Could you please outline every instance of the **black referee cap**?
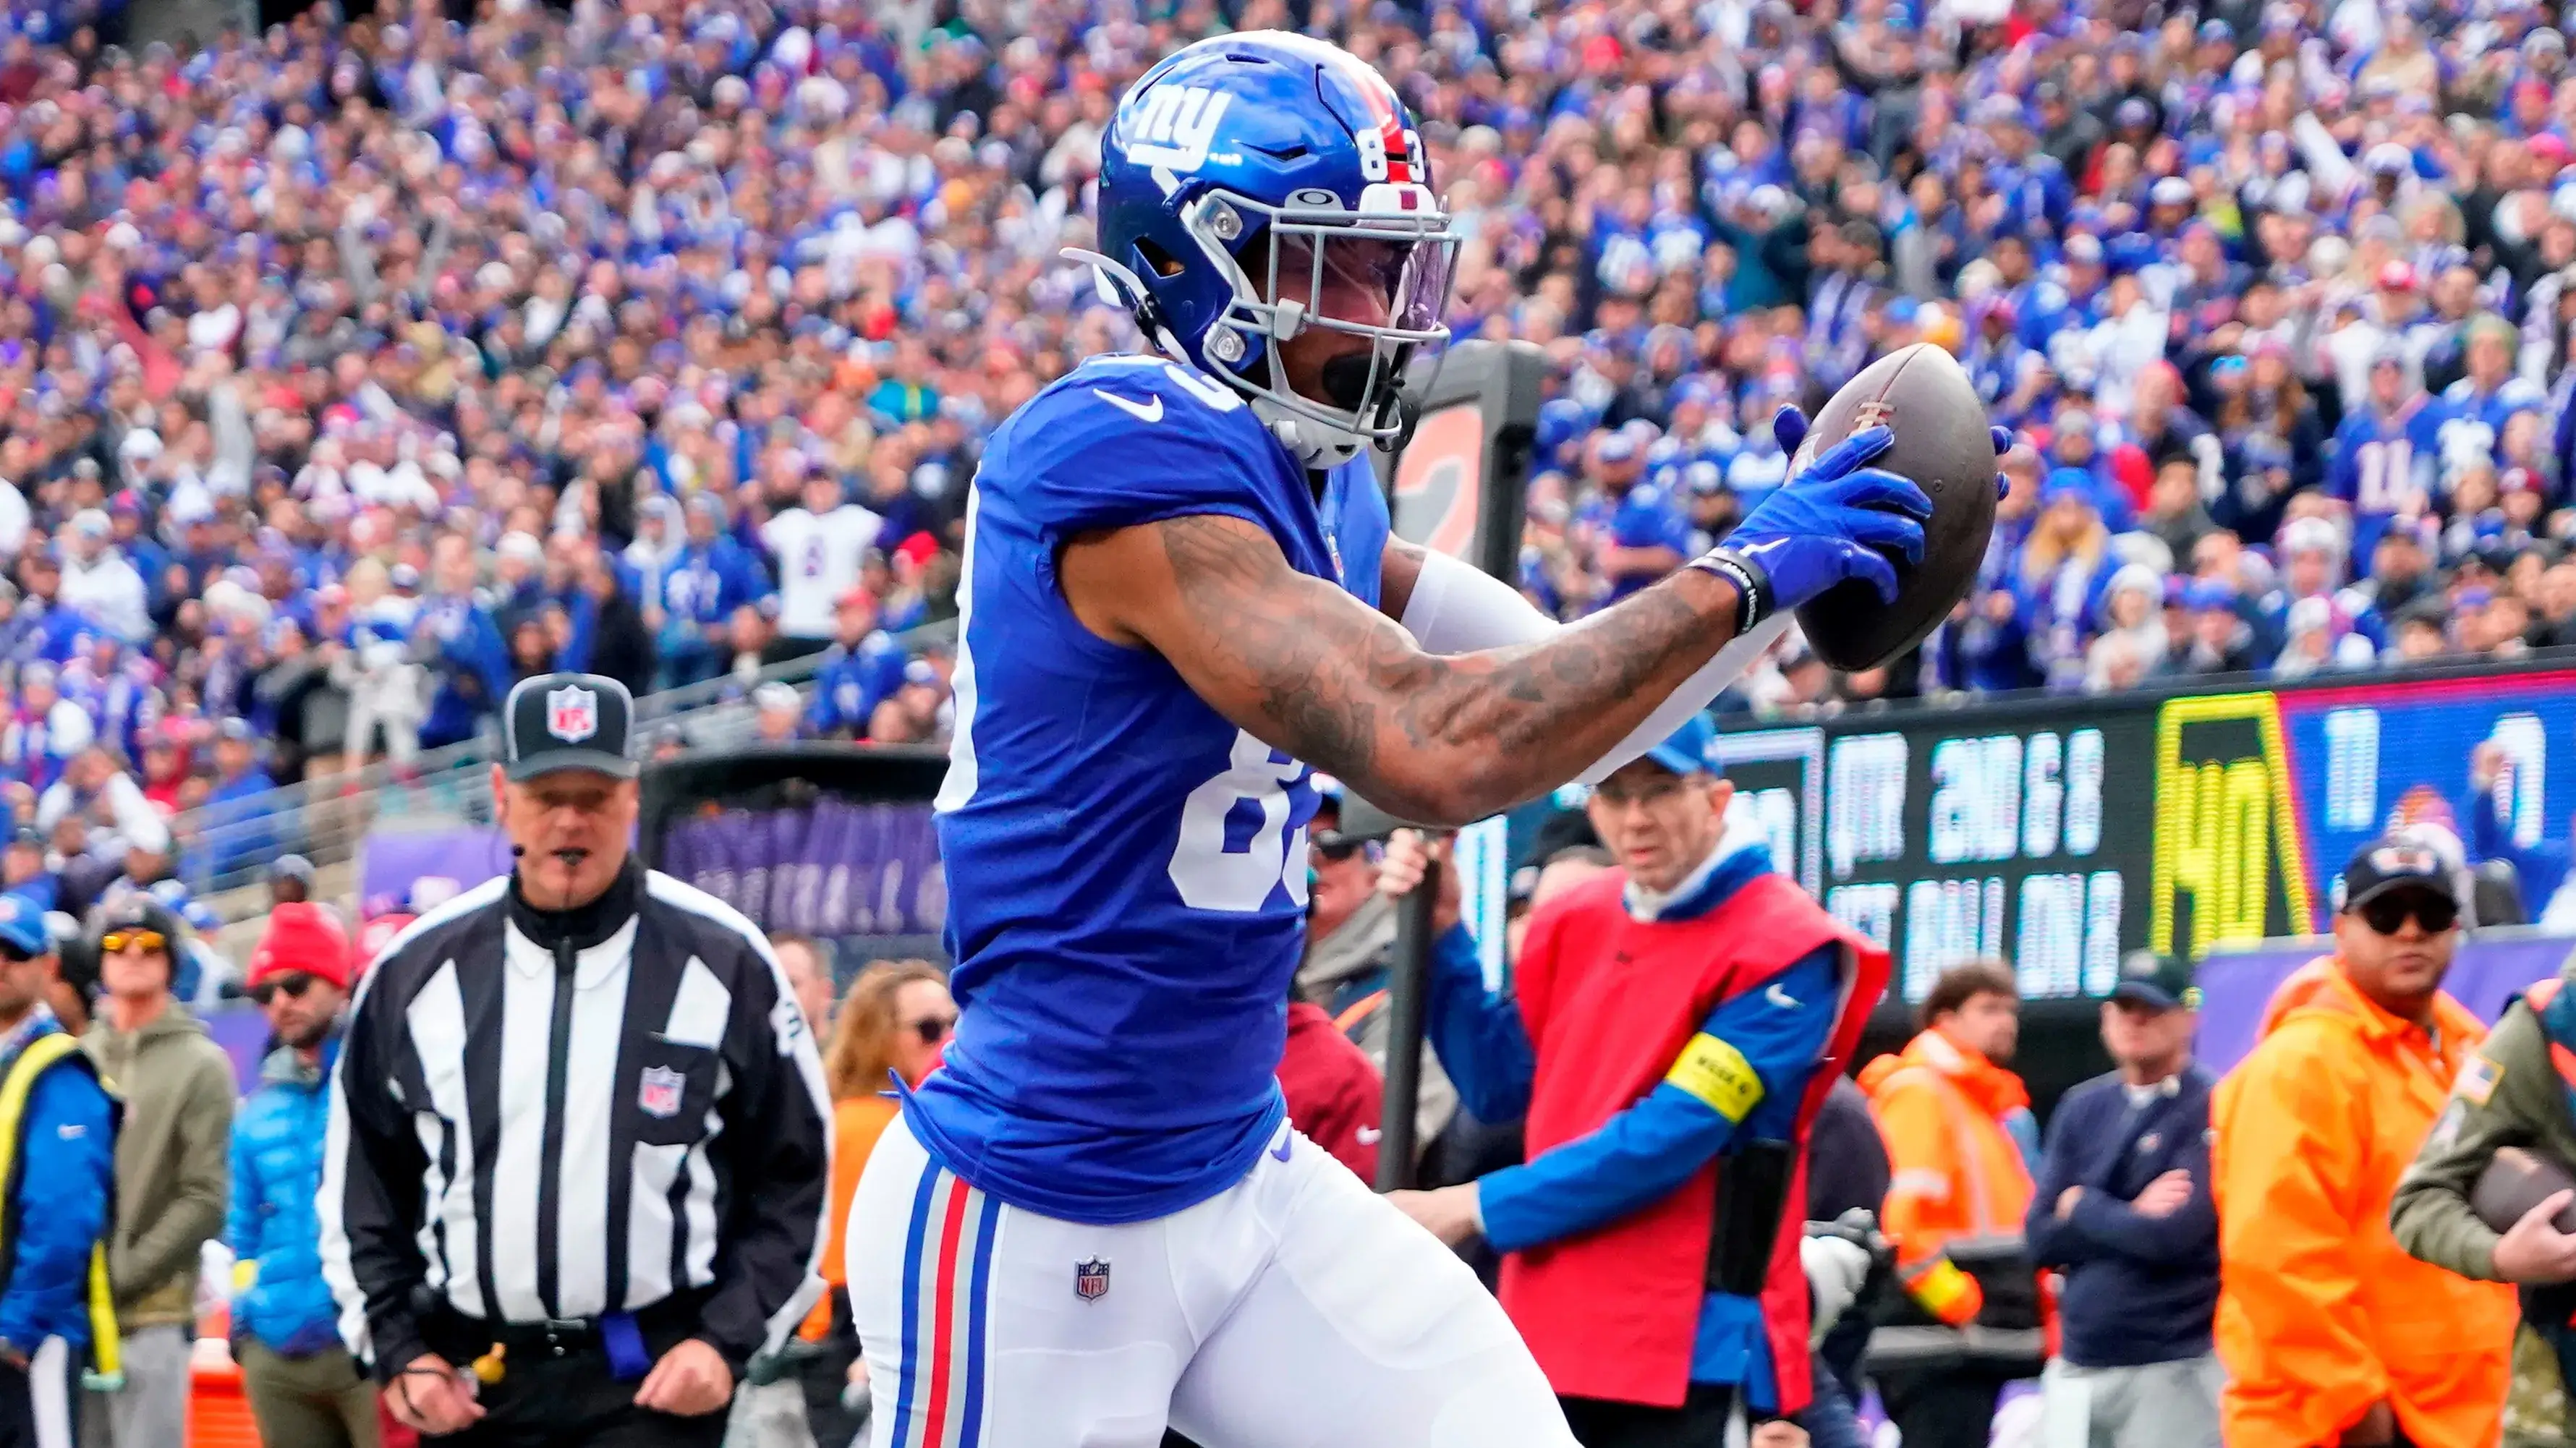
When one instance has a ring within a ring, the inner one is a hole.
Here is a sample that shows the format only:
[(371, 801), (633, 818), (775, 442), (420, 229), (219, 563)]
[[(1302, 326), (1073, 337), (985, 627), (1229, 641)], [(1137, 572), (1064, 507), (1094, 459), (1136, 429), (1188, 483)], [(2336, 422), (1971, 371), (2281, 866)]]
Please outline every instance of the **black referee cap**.
[(521, 682), (510, 693), (504, 711), (507, 779), (515, 783), (562, 770), (585, 770), (622, 779), (636, 778), (640, 768), (629, 756), (634, 704), (628, 690), (616, 680), (595, 674), (564, 672), (535, 676)]

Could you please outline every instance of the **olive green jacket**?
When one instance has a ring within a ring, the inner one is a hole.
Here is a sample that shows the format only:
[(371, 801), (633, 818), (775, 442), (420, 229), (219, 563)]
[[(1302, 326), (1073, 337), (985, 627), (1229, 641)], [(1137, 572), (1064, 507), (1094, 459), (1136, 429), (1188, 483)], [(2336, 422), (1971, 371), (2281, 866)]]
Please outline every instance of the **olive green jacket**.
[[(2436, 1124), (2397, 1188), (2391, 1210), (2392, 1231), (2402, 1250), (2423, 1261), (2477, 1280), (2498, 1281), (2492, 1254), (2499, 1235), (2476, 1217), (2468, 1202), (2477, 1177), (2500, 1147), (2525, 1147), (2563, 1163), (2576, 1164), (2576, 1114), (2570, 1111), (2566, 1089), (2551, 1060), (2546, 1033), (2531, 1007), (2517, 1000), (2464, 1068)], [(2564, 1393), (2555, 1355), (2527, 1330), (2519, 1335), (2506, 1417), (2507, 1441), (2516, 1448), (2576, 1448), (2567, 1431)]]
[(128, 1103), (116, 1146), (116, 1219), (110, 1241), (109, 1270), (120, 1326), (127, 1331), (161, 1324), (193, 1325), (200, 1248), (222, 1231), (228, 1200), (230, 1126), (238, 1088), (229, 1059), (194, 1016), (176, 1002), (134, 1033), (118, 1031), (104, 1012), (83, 1038), (82, 1045)]

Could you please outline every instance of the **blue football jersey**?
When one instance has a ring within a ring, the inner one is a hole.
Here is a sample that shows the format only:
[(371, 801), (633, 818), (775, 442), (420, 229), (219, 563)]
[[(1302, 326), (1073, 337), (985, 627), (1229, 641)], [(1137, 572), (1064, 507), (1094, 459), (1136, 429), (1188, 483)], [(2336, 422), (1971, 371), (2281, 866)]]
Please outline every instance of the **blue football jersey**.
[(1228, 1188), (1249, 1170), (1285, 1115), (1276, 1081), (1290, 982), (1304, 949), (1309, 824), (1318, 802), (1309, 767), (1237, 727), (1200, 699), (1160, 655), (1103, 641), (1072, 615), (1054, 575), (1061, 548), (1079, 535), (1194, 514), (1229, 514), (1268, 531), (1293, 567), (1376, 604), (1389, 514), (1365, 456), (1331, 472), (1321, 493), (1234, 391), (1181, 363), (1116, 355), (1091, 359), (1031, 399), (993, 435), (968, 498), (951, 764), (936, 806), (950, 904), (946, 935), (963, 1016), (942, 1066), (906, 1102), (914, 1133), (956, 1173), (1006, 1202), (1061, 1219), (1113, 1224), (1166, 1216)]

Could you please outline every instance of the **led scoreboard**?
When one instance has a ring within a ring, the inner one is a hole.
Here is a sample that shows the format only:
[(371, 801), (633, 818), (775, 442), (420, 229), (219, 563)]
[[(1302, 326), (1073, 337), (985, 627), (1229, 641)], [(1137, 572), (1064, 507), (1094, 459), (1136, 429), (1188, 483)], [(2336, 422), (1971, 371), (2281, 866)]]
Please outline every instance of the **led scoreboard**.
[(2017, 718), (2006, 708), (1887, 716), (1829, 726), (1728, 734), (1720, 743), (1730, 773), (1772, 833), (1777, 858), (1797, 861), (1796, 871), (1832, 912), (1892, 949), (1901, 993), (1917, 999), (1946, 965), (1982, 956), (2012, 959), (2030, 997), (2106, 993), (2125, 947), (2136, 944), (2129, 878), (2149, 861), (2145, 842), (2110, 824), (2152, 807), (2152, 790), (2135, 764), (2152, 741), (2152, 721)]
[(2564, 841), (2576, 806), (2576, 671), (2525, 669), (2183, 696), (2153, 693), (1848, 715), (1811, 725), (1728, 730), (1718, 745), (1730, 776), (1772, 838), (1775, 854), (1830, 910), (1892, 951), (1897, 991), (1915, 1001), (1944, 967), (1979, 956), (2010, 960), (2029, 1000), (2103, 996), (2125, 952), (2145, 946), (2197, 956), (2218, 945), (2324, 930), (2333, 877), (2352, 850), (2397, 820), (2453, 822), (2466, 800), (2469, 753), (2478, 742), (2499, 742), (2515, 765), (2495, 788), (2519, 842)]

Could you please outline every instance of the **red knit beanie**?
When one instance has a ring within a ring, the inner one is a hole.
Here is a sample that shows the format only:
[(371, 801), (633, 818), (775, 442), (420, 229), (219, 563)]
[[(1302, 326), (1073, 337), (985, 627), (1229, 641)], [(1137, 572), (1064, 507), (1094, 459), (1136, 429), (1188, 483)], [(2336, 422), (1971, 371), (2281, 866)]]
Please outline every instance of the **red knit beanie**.
[(246, 987), (254, 987), (270, 977), (300, 972), (328, 982), (345, 990), (350, 983), (350, 949), (347, 934), (335, 914), (320, 904), (309, 902), (285, 902), (274, 906), (268, 926), (252, 956)]

